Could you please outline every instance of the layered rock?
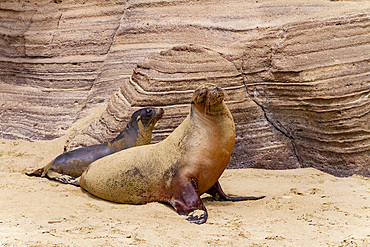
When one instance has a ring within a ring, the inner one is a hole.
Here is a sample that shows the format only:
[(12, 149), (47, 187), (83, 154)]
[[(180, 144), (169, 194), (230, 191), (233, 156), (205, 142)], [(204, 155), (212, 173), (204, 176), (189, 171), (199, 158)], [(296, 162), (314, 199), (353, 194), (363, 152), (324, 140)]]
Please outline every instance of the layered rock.
[(79, 3), (67, 1), (60, 4), (56, 4), (63, 1), (40, 1), (33, 3), (14, 1), (0, 2), (1, 33), (0, 44), (1, 51), (0, 58), (1, 126), (2, 137), (13, 139), (19, 138), (31, 140), (50, 139), (62, 136), (77, 118), (79, 113), (86, 105), (89, 93), (100, 74), (102, 65), (106, 58), (120, 21), (124, 6), (114, 3), (107, 3), (101, 6), (99, 1), (88, 1), (88, 3)]
[(255, 39), (246, 39), (234, 44), (228, 57), (242, 70), (248, 94), (264, 111), (269, 122), (291, 140), (301, 167), (314, 167), (332, 174), (345, 176), (357, 173), (370, 176), (370, 62), (370, 40), (369, 27), (370, 19), (367, 14), (357, 14), (339, 18), (295, 23), (272, 29)]
[(147, 56), (178, 44), (193, 43), (216, 48), (225, 47), (238, 40), (259, 32), (265, 28), (277, 26), (296, 21), (340, 15), (369, 8), (368, 1), (350, 2), (319, 0), (312, 4), (310, 0), (290, 1), (241, 1), (237, 0), (223, 1), (133, 0), (127, 1), (76, 1), (66, 0), (16, 1), (0, 1), (0, 119), (1, 137), (14, 139), (21, 138), (31, 140), (40, 140), (51, 139), (65, 134), (74, 122), (88, 113), (83, 109), (107, 104), (111, 94), (120, 87), (121, 83), (130, 76), (137, 63)]
[[(295, 23), (276, 28), (267, 29), (257, 37), (244, 39), (216, 52), (210, 49), (196, 46), (179, 46), (152, 56), (139, 63), (131, 78), (127, 79), (109, 105), (104, 116), (105, 121), (113, 123), (121, 111), (111, 110), (151, 105), (160, 106), (171, 109), (166, 114), (166, 120), (160, 122), (158, 126), (161, 137), (154, 138), (155, 142), (161, 140), (180, 123), (186, 113), (183, 104), (189, 101), (191, 92), (200, 84), (206, 82), (213, 82), (225, 88), (230, 96), (228, 104), (234, 117), (237, 128), (237, 139), (230, 167), (256, 167), (275, 168), (314, 167), (342, 177), (356, 173), (369, 175), (370, 141), (369, 114), (370, 69), (368, 48), (370, 40), (368, 30), (369, 17), (365, 14), (359, 14), (340, 18)], [(93, 136), (99, 132), (93, 130), (84, 134)], [(87, 136), (86, 142), (77, 145), (91, 145)], [(322, 40), (321, 34), (327, 38)], [(96, 141), (104, 141), (94, 137)], [(102, 126), (109, 126), (106, 122)]]
[[(227, 88), (230, 98), (228, 102), (237, 123), (237, 142), (230, 167), (290, 168), (312, 166), (337, 175), (369, 174), (369, 113), (369, 46), (369, 17), (370, 3), (366, 1), (335, 1), (319, 0), (313, 4), (309, 1), (151, 1), (139, 0), (114, 2), (57, 0), (32, 2), (8, 1), (0, 3), (0, 128), (2, 138), (37, 140), (51, 139), (63, 135), (76, 120), (86, 115), (89, 108), (109, 104), (100, 119), (71, 135), (65, 149), (109, 140), (115, 136), (126, 123), (132, 112), (140, 106), (160, 105), (166, 108), (166, 116), (155, 131), (154, 141), (160, 141), (180, 123), (188, 110), (186, 105), (193, 89), (202, 81), (215, 81)], [(194, 42), (198, 46), (179, 46), (170, 50), (174, 45)], [(200, 63), (192, 67), (192, 58)]]
[(180, 124), (189, 112), (191, 98), (194, 91), (200, 84), (209, 82), (214, 83), (223, 88), (228, 95), (227, 104), (233, 115), (236, 126), (237, 137), (230, 167), (260, 167), (280, 169), (285, 168), (295, 168), (299, 166), (297, 159), (294, 155), (292, 145), (289, 139), (273, 127), (265, 118), (261, 109), (251, 100), (247, 96), (241, 73), (236, 68), (234, 64), (224, 58), (218, 53), (207, 48), (194, 45), (177, 46), (148, 57), (138, 64), (131, 77), (124, 81), (119, 91), (114, 94), (101, 118), (95, 121), (87, 128), (70, 137), (70, 141), (67, 145), (66, 150), (70, 150), (79, 147), (103, 142), (115, 136), (125, 125), (124, 119), (128, 119), (129, 115), (138, 108), (148, 106), (159, 106), (165, 109), (164, 118), (158, 123), (154, 132), (153, 143), (162, 140)]

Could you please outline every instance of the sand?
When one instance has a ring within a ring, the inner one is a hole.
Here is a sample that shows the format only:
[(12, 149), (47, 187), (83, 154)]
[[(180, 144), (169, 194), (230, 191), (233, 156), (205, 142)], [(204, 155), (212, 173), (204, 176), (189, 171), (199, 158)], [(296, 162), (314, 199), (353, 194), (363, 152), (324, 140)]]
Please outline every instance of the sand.
[(256, 169), (226, 170), (219, 181), (226, 192), (237, 195), (266, 196), (263, 200), (239, 202), (214, 202), (207, 194), (202, 197), (209, 214), (208, 221), (202, 225), (191, 224), (169, 207), (160, 203), (151, 203), (144, 205), (135, 205), (119, 204), (101, 200), (74, 186), (61, 184), (44, 178), (28, 177), (24, 173), (43, 166), (62, 152), (65, 136), (52, 141), (34, 142), (7, 140), (0, 139), (0, 246), (191, 246), (370, 246), (370, 179), (356, 175), (348, 178), (335, 177), (311, 168), (288, 170), (264, 170)]

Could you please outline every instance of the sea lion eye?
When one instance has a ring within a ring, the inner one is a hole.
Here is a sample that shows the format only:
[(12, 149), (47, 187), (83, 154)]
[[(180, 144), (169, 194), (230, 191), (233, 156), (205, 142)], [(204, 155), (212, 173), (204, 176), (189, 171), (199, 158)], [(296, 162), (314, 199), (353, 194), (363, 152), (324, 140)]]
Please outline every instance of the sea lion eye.
[(153, 114), (153, 109), (147, 109), (147, 113), (149, 116)]

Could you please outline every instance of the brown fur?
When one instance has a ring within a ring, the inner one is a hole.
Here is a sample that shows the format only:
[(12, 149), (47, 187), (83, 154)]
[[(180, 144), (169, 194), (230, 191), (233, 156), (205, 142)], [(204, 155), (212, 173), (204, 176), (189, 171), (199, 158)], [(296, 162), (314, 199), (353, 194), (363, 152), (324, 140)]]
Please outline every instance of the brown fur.
[[(159, 143), (142, 147), (134, 147), (103, 158), (91, 164), (89, 168), (82, 174), (80, 182), (81, 187), (98, 197), (111, 201), (123, 203), (142, 204), (155, 201), (170, 203), (180, 214), (190, 215), (190, 221), (200, 224), (205, 222), (207, 218), (206, 210), (201, 201), (199, 196), (218, 184), (218, 180), (228, 164), (235, 141), (235, 129), (233, 119), (229, 110), (223, 100), (224, 96), (224, 91), (212, 84), (204, 84), (196, 90), (192, 99), (191, 110), (186, 118), (166, 139)], [(199, 210), (204, 213), (198, 214)]]

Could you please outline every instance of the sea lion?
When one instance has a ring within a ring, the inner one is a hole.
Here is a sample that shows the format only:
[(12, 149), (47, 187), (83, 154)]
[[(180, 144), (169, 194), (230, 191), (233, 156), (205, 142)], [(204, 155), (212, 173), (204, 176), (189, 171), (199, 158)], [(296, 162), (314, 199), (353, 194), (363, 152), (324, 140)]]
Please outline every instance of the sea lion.
[(158, 143), (124, 150), (103, 158), (92, 163), (79, 179), (81, 187), (97, 197), (107, 200), (120, 203), (143, 204), (154, 201), (168, 203), (181, 215), (188, 215), (187, 220), (193, 223), (200, 224), (206, 222), (208, 216), (207, 211), (200, 198), (203, 193), (208, 193), (217, 200), (239, 201), (246, 200), (256, 200), (264, 197), (235, 197), (224, 194), (218, 180), (228, 164), (233, 148), (235, 140), (235, 128), (232, 116), (224, 101), (225, 94), (224, 90), (212, 84), (205, 84), (195, 90), (192, 99), (190, 112), (184, 121), (164, 140)]
[(64, 183), (68, 183), (78, 186), (77, 179), (91, 163), (101, 158), (119, 151), (136, 146), (146, 145), (151, 142), (152, 134), (153, 129), (158, 120), (162, 118), (164, 111), (162, 108), (143, 108), (133, 113), (129, 122), (121, 133), (116, 138), (109, 142), (76, 149), (62, 154), (58, 156), (46, 166), (26, 174), (30, 176), (39, 176), (44, 177)]

